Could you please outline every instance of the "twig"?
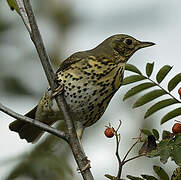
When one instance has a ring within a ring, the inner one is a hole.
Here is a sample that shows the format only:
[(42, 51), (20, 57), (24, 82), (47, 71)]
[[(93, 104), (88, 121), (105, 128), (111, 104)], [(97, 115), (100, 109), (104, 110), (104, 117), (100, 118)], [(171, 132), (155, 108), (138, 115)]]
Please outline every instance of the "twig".
[(0, 111), (1, 111), (9, 115), (14, 118), (24, 121), (25, 121), (32, 124), (33, 125), (40, 128), (41, 129), (50, 133), (54, 135), (63, 139), (68, 142), (68, 138), (64, 132), (64, 131), (57, 130), (57, 129), (47, 125), (41, 122), (27, 117), (19, 114), (10, 109), (6, 107), (0, 103)]
[[(28, 18), (31, 30), (32, 31), (28, 31), (37, 51), (43, 67), (50, 86), (52, 91), (55, 92), (58, 85), (55, 80), (54, 75), (53, 69), (50, 63), (50, 60), (47, 53), (43, 43), (35, 18), (31, 5), (29, 0), (23, 0), (24, 5)], [(72, 150), (75, 159), (77, 163), (80, 170), (84, 169), (86, 166), (88, 162), (87, 158), (84, 152), (81, 147), (73, 122), (70, 116), (68, 111), (68, 107), (65, 101), (63, 94), (61, 94), (55, 97), (58, 106), (61, 112), (62, 111), (63, 112), (66, 125), (68, 131), (69, 139), (69, 144)], [(85, 171), (81, 171), (82, 177), (86, 180), (93, 180), (93, 177), (91, 172), (89, 168), (88, 167)], [(17, 5), (19, 5), (18, 2)]]
[(19, 14), (21, 17), (23, 21), (23, 22), (27, 29), (30, 34), (31, 32), (31, 30), (28, 18), (25, 10), (23, 2), (20, 0), (15, 0), (16, 3), (19, 10)]

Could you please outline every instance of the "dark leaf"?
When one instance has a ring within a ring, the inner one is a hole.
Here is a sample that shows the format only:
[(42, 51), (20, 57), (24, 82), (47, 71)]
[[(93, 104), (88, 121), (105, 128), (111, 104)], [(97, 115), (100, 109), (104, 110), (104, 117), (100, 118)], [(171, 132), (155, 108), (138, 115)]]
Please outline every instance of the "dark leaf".
[(160, 180), (169, 180), (169, 176), (168, 175), (163, 168), (162, 168), (158, 166), (153, 166), (153, 169), (158, 176), (159, 176)]
[(143, 105), (161, 96), (165, 94), (166, 94), (166, 92), (160, 89), (156, 89), (158, 90), (154, 90), (144, 95), (137, 100), (133, 106), (133, 108), (135, 108)]
[(157, 141), (159, 138), (159, 133), (156, 129), (152, 129), (152, 132), (154, 136), (156, 139)]
[(141, 129), (141, 132), (146, 135), (148, 135), (146, 136), (152, 135), (151, 131), (147, 129)]
[(162, 134), (162, 137), (163, 141), (164, 139), (168, 139), (172, 138), (172, 133), (168, 131), (164, 130)]
[(139, 75), (132, 75), (127, 77), (123, 80), (122, 85), (126, 85), (132, 83), (146, 79), (146, 77)]
[(142, 74), (138, 69), (137, 67), (131, 64), (126, 64), (125, 69), (125, 70), (129, 71), (134, 72), (141, 75)]
[(151, 82), (145, 82), (145, 83), (138, 85), (130, 89), (124, 96), (123, 100), (124, 100), (142, 91), (152, 87), (156, 85), (155, 84)]
[(144, 179), (149, 180), (159, 180), (153, 176), (147, 175), (141, 175)]
[(145, 180), (143, 179), (138, 177), (130, 176), (132, 175), (127, 175), (127, 178), (131, 180)]
[(105, 178), (106, 177), (111, 180), (116, 180), (116, 177), (113, 176), (108, 174), (105, 174)]
[(178, 74), (170, 80), (168, 84), (168, 88), (169, 92), (173, 90), (178, 84), (180, 81), (181, 83), (181, 73)]
[(163, 108), (171, 105), (174, 104), (178, 103), (178, 101), (172, 98), (168, 98), (170, 99), (165, 99), (160, 101), (149, 108), (146, 113), (144, 117), (145, 118), (149, 117), (151, 115), (159, 110)]
[(175, 117), (181, 115), (181, 107), (179, 108), (177, 108), (171, 111), (164, 116), (161, 120), (161, 124), (162, 124)]
[(162, 67), (159, 71), (156, 76), (156, 79), (158, 83), (161, 83), (162, 81), (166, 76), (172, 68), (171, 66), (167, 65), (166, 65)]
[(154, 63), (155, 62), (151, 63), (147, 63), (146, 68), (146, 73), (148, 77), (150, 77), (153, 71)]
[(174, 160), (177, 165), (181, 166), (181, 147), (177, 145), (174, 145), (173, 148), (173, 152)]

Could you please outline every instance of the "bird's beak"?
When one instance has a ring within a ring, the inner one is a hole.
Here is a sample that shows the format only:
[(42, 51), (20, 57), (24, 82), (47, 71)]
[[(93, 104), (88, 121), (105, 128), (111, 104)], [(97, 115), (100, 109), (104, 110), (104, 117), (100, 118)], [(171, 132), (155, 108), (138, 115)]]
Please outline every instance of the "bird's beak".
[(155, 45), (155, 43), (151, 42), (140, 42), (138, 46), (138, 50), (139, 49), (151, 46)]

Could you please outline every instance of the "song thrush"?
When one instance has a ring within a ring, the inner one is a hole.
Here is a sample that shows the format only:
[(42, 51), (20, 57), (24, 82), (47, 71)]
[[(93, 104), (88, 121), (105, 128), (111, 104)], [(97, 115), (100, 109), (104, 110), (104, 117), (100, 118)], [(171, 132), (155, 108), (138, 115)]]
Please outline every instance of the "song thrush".
[[(84, 128), (92, 125), (101, 118), (107, 107), (111, 99), (119, 88), (123, 79), (125, 65), (128, 60), (137, 50), (154, 45), (152, 42), (141, 42), (128, 35), (118, 34), (110, 37), (105, 40), (95, 48), (90, 50), (75, 53), (66, 59), (60, 66), (56, 73), (56, 78), (58, 83), (64, 87), (64, 96), (70, 109), (70, 113), (74, 121), (79, 136), (81, 136)], [(40, 121), (50, 125), (64, 118), (62, 114), (59, 110), (54, 99), (51, 96), (51, 91), (46, 91), (37, 106), (29, 112), (26, 116)], [(29, 142), (36, 142), (43, 133), (39, 128), (35, 127), (28, 123), (18, 120), (16, 120), (10, 124), (9, 129), (19, 133), (21, 139), (25, 139)]]

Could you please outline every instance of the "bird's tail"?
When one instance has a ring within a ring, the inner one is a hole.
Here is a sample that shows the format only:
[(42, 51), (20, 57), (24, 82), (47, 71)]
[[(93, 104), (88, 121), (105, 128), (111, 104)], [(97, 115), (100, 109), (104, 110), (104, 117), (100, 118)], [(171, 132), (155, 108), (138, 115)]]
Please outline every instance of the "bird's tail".
[[(34, 126), (29, 123), (16, 119), (18, 120), (16, 120), (9, 124), (9, 129), (12, 131), (14, 131), (18, 133), (21, 139), (26, 139), (27, 142), (35, 143), (41, 136), (43, 133), (43, 131), (37, 127)], [(26, 116), (30, 118), (35, 119), (35, 115), (37, 108), (37, 106), (34, 108), (25, 115)]]

